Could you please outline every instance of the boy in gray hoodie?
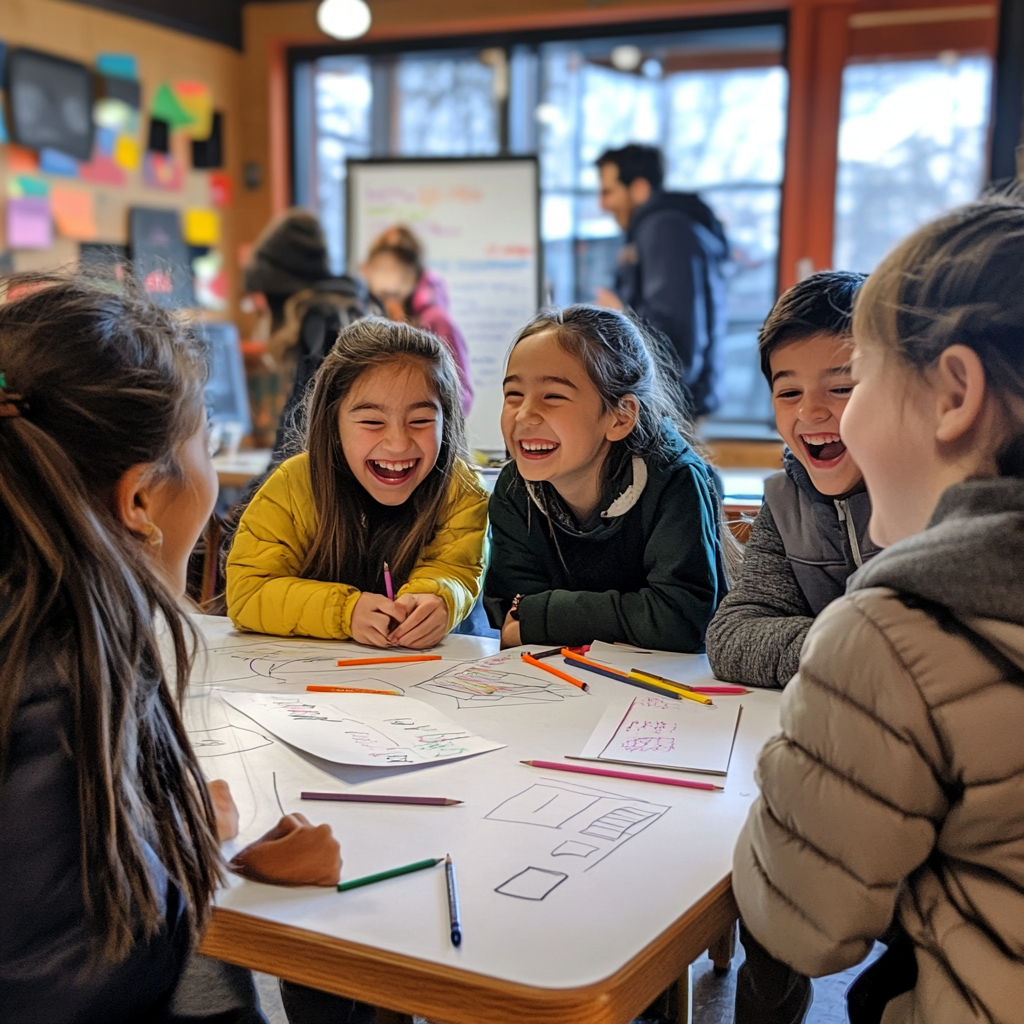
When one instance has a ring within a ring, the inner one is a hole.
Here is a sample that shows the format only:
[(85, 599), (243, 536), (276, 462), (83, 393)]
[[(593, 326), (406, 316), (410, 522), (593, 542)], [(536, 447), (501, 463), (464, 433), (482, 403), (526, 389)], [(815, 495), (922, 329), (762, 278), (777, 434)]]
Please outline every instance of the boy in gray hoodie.
[(752, 527), (740, 578), (720, 606), (707, 631), (706, 648), (711, 667), (719, 679), (757, 686), (784, 687), (797, 670), (802, 644), (815, 617), (845, 590), (847, 577), (878, 550), (866, 534), (871, 505), (859, 470), (839, 437), (839, 422), (852, 389), (849, 367), (853, 298), (866, 276), (839, 270), (817, 273), (787, 290), (776, 303), (759, 334), (760, 363), (771, 389), (777, 427), (787, 446), (783, 471), (765, 481), (765, 502)]

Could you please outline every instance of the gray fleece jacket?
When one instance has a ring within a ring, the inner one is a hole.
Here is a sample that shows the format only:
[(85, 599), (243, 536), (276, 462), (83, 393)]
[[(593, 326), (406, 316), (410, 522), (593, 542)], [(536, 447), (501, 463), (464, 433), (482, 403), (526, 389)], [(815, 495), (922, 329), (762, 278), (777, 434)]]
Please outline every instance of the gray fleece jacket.
[(847, 578), (880, 550), (869, 538), (870, 500), (864, 488), (836, 499), (816, 490), (804, 466), (787, 449), (783, 471), (765, 481), (765, 502), (750, 531), (741, 575), (720, 606), (707, 631), (706, 650), (713, 671), (719, 679), (757, 686), (784, 687), (796, 672), (803, 643), (815, 618), (826, 606), (845, 592)]
[(850, 579), (847, 594), (822, 612), (807, 637), (796, 678), (787, 686), (782, 702), (782, 732), (767, 743), (758, 760), (760, 794), (739, 839), (734, 858), (733, 887), (741, 915), (750, 931), (773, 956), (812, 977), (841, 971), (863, 960), (895, 914), (913, 944), (913, 963), (887, 1001), (881, 1024), (1020, 1024), (1024, 1017), (1024, 479), (968, 480), (945, 491), (926, 530), (884, 551)]

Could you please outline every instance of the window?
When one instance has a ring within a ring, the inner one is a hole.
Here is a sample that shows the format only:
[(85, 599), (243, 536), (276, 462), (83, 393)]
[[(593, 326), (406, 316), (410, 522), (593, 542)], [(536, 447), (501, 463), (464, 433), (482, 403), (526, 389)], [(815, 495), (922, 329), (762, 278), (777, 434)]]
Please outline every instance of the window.
[(548, 299), (562, 305), (593, 299), (596, 287), (611, 287), (621, 236), (616, 223), (598, 207), (596, 159), (605, 149), (639, 141), (660, 145), (666, 157), (667, 188), (699, 192), (725, 225), (732, 254), (729, 283), (730, 315), (722, 360), (720, 421), (771, 424), (770, 396), (757, 367), (756, 332), (774, 301), (788, 78), (781, 61), (786, 37), (780, 23), (596, 39), (519, 43), (502, 50), (461, 49), (321, 57), (296, 64), (295, 123), (308, 125), (308, 138), (296, 131), (296, 148), (317, 153), (311, 167), (295, 152), (296, 201), (316, 208), (325, 222), (334, 269), (344, 269), (344, 160), (369, 156), (454, 156), (538, 153), (541, 172), (541, 225)]
[(992, 60), (986, 56), (961, 56), (954, 51), (945, 51), (932, 59), (884, 60), (850, 64), (844, 69), (835, 210), (834, 264), (837, 268), (869, 272), (896, 242), (939, 213), (976, 198), (984, 181)]

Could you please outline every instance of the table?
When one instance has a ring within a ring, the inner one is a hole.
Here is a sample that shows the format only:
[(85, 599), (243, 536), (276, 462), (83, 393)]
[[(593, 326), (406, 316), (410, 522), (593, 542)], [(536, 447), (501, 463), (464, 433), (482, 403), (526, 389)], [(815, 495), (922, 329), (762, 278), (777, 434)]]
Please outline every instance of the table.
[(244, 449), (238, 451), (233, 455), (227, 453), (213, 457), (212, 461), (217, 473), (219, 486), (231, 488), (245, 488), (254, 478), (263, 474), (268, 468), (272, 455), (272, 449)]
[[(338, 765), (316, 760), (268, 738), (255, 723), (221, 702), (209, 680), (237, 677), (221, 686), (303, 693), (303, 673), (331, 666), (339, 645), (233, 634), (227, 620), (196, 617), (215, 653), (198, 669), (185, 706), (189, 730), (207, 776), (227, 778), (240, 808), (242, 846), (272, 826), (282, 812), (300, 810), (316, 822), (329, 821), (342, 846), (344, 878), (451, 852), (458, 869), (465, 939), (459, 949), (450, 945), (442, 874), (424, 872), (341, 894), (321, 888), (284, 889), (232, 878), (220, 895), (202, 952), (311, 986), (450, 1024), (625, 1024), (682, 975), (685, 984), (690, 963), (732, 929), (736, 916), (729, 880), (733, 845), (756, 791), (752, 772), (757, 751), (778, 726), (778, 692), (760, 691), (742, 697), (744, 708), (724, 793), (713, 793), (538, 770), (519, 764), (525, 758), (556, 760), (580, 750), (610, 701), (623, 699), (624, 684), (589, 674), (587, 695), (517, 661), (500, 669), (526, 673), (524, 696), (537, 702), (458, 708), (454, 698), (413, 685), (426, 677), (423, 667), (367, 670), (367, 675), (408, 691), (480, 735), (508, 745), (501, 750), (425, 768), (387, 770)], [(580, 841), (554, 827), (510, 822), (504, 810), (538, 785), (569, 801), (580, 797), (630, 804), (630, 811), (664, 808), (652, 823), (588, 869)], [(449, 796), (465, 800), (457, 807), (400, 807), (299, 801), (300, 789), (348, 789)], [(435, 650), (446, 659), (429, 670), (450, 674), (459, 660), (495, 655), (494, 640), (451, 635)], [(528, 868), (567, 876), (541, 899), (513, 898), (496, 891)], [(692, 680), (710, 675), (703, 656), (672, 656), (673, 677)], [(665, 673), (668, 664), (653, 660), (646, 667)], [(383, 1012), (381, 1020), (405, 1019)]]

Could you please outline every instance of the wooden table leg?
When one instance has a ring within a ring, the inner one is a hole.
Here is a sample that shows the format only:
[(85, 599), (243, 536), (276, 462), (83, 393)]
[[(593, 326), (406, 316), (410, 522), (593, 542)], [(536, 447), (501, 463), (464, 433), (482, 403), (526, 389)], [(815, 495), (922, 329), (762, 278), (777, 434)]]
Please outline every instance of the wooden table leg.
[(678, 1024), (691, 1024), (692, 1020), (692, 965), (689, 965), (677, 982), (677, 1001), (678, 1013), (677, 1020)]
[(413, 1018), (407, 1015), (379, 1007), (376, 1010), (376, 1024), (413, 1024)]
[(734, 921), (718, 940), (709, 947), (708, 952), (709, 957), (712, 961), (716, 971), (728, 971), (731, 965), (731, 961), (735, 953), (736, 933), (736, 924)]

